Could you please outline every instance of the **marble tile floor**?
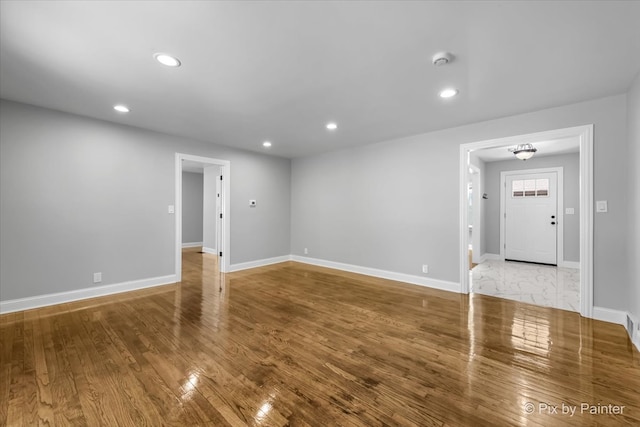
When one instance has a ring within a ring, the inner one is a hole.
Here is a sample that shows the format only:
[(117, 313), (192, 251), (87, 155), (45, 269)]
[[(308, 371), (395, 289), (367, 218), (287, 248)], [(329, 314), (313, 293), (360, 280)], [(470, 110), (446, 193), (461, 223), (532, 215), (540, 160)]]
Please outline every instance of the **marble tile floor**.
[(474, 267), (470, 273), (471, 292), (534, 304), (541, 306), (551, 307), (578, 312), (580, 300), (580, 276), (579, 269), (549, 266), (509, 261), (489, 260)]

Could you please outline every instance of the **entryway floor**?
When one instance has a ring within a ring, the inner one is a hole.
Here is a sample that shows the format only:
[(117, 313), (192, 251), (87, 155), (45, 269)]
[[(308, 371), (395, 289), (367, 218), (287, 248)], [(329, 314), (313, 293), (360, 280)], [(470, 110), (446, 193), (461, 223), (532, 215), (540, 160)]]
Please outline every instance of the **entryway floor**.
[(579, 312), (580, 290), (580, 278), (579, 269), (549, 266), (508, 261), (489, 260), (475, 266), (471, 272), (471, 292), (534, 304), (541, 306), (551, 307)]

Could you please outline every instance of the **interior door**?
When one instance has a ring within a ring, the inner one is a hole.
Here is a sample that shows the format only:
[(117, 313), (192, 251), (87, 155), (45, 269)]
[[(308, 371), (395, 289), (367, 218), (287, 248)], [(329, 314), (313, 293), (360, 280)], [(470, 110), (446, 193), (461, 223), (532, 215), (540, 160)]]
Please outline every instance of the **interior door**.
[(558, 221), (557, 206), (557, 172), (552, 172), (543, 173), (512, 175), (507, 175), (506, 179), (505, 208), (505, 260), (530, 262), (557, 265), (557, 225)]

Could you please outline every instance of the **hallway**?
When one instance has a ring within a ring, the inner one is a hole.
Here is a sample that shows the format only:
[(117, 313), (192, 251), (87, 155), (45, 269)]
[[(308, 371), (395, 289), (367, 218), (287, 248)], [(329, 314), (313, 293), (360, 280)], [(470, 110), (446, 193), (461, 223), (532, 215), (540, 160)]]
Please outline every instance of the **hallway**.
[(580, 270), (576, 269), (510, 261), (488, 260), (474, 267), (471, 272), (471, 292), (533, 304), (546, 307), (550, 307), (579, 312), (580, 300)]

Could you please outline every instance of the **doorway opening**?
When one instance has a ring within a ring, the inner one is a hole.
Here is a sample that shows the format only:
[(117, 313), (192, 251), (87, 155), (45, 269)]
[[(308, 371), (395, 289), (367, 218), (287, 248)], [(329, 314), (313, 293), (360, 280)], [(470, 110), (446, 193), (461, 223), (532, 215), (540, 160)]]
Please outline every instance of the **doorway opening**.
[[(576, 170), (575, 202), (570, 208), (559, 206), (556, 215), (549, 213), (544, 214), (558, 217), (548, 220), (548, 227), (557, 227), (573, 221), (577, 236), (572, 247), (554, 245), (557, 255), (558, 268), (575, 268), (576, 287), (579, 294), (577, 306), (570, 308), (586, 317), (592, 317), (593, 308), (593, 125), (575, 127), (475, 142), (461, 145), (460, 150), (460, 280), (462, 293), (470, 293), (472, 275), (470, 268), (473, 261), (469, 255), (469, 247), (478, 248), (478, 260), (499, 263), (506, 268), (511, 268), (513, 264), (519, 264), (519, 274), (525, 272), (527, 264), (505, 262), (504, 212), (499, 211), (500, 193), (509, 189), (502, 183), (502, 189), (498, 188), (499, 173), (485, 171), (485, 163), (476, 161), (480, 157), (503, 156), (491, 160), (497, 169), (500, 162), (511, 165), (505, 170), (532, 169), (536, 164), (542, 164), (545, 156), (564, 155), (577, 151), (574, 155)], [(508, 149), (517, 145), (530, 143), (538, 147), (537, 160), (525, 162), (516, 158)], [(482, 212), (485, 217), (479, 221), (482, 225), (478, 241), (474, 241), (476, 225), (476, 211)], [(474, 168), (481, 170), (482, 183), (477, 190), (473, 181)], [(469, 182), (473, 188), (473, 192), (483, 196), (469, 198)], [(515, 190), (519, 197), (519, 187), (521, 183), (517, 181)], [(492, 179), (496, 181), (494, 189), (491, 183)], [(577, 208), (579, 215), (573, 215)], [(541, 188), (541, 197), (545, 190)], [(477, 255), (474, 249), (473, 258)], [(472, 225), (472, 233), (468, 225)]]
[(229, 272), (230, 260), (230, 219), (229, 215), (230, 207), (229, 199), (230, 191), (230, 162), (226, 160), (176, 153), (175, 162), (175, 252), (175, 272), (177, 281), (182, 281), (183, 226), (183, 173), (195, 170), (202, 170), (203, 178), (203, 208), (201, 229), (202, 233), (202, 241), (201, 250), (205, 253), (213, 253), (217, 258), (218, 266), (221, 273)]

